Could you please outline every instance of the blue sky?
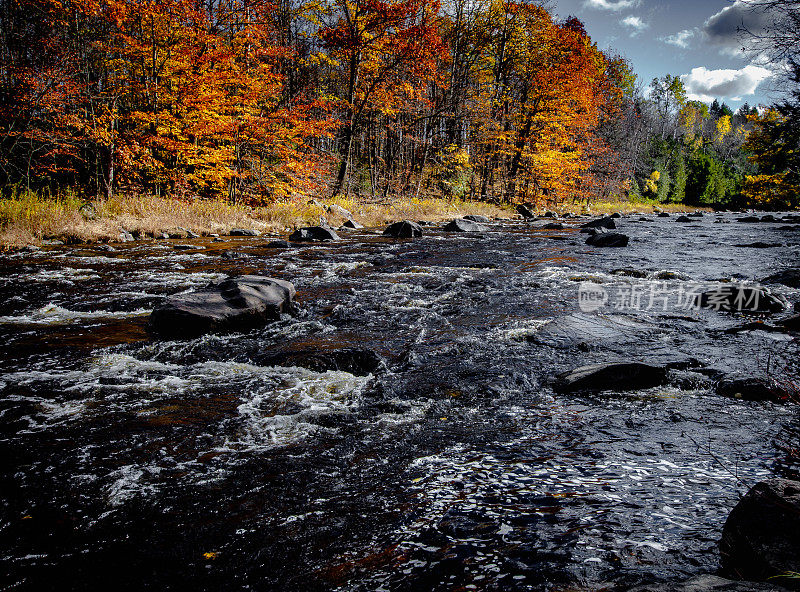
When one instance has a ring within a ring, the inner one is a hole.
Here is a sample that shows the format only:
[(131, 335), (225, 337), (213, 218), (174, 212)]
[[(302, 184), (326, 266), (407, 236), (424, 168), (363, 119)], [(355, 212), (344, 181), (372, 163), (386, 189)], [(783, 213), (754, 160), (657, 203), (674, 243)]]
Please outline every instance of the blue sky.
[(669, 74), (681, 76), (690, 99), (710, 102), (715, 98), (725, 102), (735, 109), (745, 102), (752, 105), (771, 103), (775, 97), (770, 91), (771, 73), (753, 52), (742, 52), (744, 39), (737, 29), (743, 25), (752, 30), (763, 30), (767, 16), (752, 9), (746, 0), (552, 0), (548, 5), (559, 17), (576, 16), (583, 21), (588, 32), (601, 49), (613, 49), (629, 60), (644, 86), (654, 78)]

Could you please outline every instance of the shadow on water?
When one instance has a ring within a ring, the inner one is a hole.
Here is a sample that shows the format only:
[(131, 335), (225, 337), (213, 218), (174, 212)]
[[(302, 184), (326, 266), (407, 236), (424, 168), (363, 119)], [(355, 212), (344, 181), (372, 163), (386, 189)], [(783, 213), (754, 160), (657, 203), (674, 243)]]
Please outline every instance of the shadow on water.
[[(796, 263), (800, 240), (775, 225), (717, 224), (707, 215), (693, 231), (664, 219), (619, 221), (632, 240), (627, 249), (591, 249), (575, 230), (545, 231), (514, 222), (499, 223), (480, 235), (450, 235), (433, 229), (414, 241), (391, 241), (366, 231), (348, 233), (341, 243), (267, 250), (259, 239), (184, 241), (203, 248), (174, 250), (168, 243), (132, 243), (109, 254), (81, 246), (0, 258), (0, 341), (0, 419), (2, 500), (0, 564), (9, 589), (318, 590), (619, 590), (644, 581), (679, 579), (717, 569), (716, 543), (726, 515), (749, 485), (787, 467), (772, 442), (793, 424), (791, 407), (725, 399), (712, 388), (718, 376), (738, 372), (764, 375), (770, 366), (789, 367), (799, 351), (791, 336), (760, 331), (725, 333), (743, 319), (708, 311), (606, 305), (597, 311), (578, 310), (578, 288), (587, 281), (612, 295), (659, 288), (675, 294), (691, 283), (709, 284), (724, 278), (755, 280)], [(211, 335), (184, 341), (151, 341), (145, 332), (146, 313), (166, 296), (239, 273), (261, 273), (295, 282), (299, 311), (275, 324), (243, 334)], [(679, 362), (666, 385), (639, 391), (559, 395), (550, 387), (553, 375), (578, 366), (609, 361)], [(744, 250), (733, 245), (764, 239), (764, 234), (780, 235), (781, 248)], [(798, 289), (777, 287), (792, 302), (800, 298)]]

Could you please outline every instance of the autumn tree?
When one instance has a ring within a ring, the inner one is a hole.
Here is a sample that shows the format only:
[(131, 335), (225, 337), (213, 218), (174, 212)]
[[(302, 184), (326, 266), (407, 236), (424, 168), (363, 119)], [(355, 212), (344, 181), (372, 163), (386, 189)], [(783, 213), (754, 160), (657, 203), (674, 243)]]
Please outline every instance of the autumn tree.
[(443, 58), (446, 51), (437, 26), (439, 6), (437, 0), (336, 0), (334, 14), (336, 21), (319, 32), (332, 58), (340, 64), (341, 80), (339, 91), (342, 108), (342, 122), (339, 140), (340, 162), (333, 191), (334, 195), (344, 189), (351, 162), (354, 140), (359, 133), (366, 114), (378, 113), (391, 119), (409, 103), (423, 99), (429, 82), (437, 75), (437, 61)]

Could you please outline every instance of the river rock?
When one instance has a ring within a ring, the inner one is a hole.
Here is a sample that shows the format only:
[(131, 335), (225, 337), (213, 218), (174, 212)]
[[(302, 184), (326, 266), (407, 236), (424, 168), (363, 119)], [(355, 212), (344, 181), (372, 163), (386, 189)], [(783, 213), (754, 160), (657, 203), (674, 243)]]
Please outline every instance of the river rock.
[(351, 219), (348, 219), (342, 226), (343, 228), (352, 230), (353, 229), (362, 229), (365, 227), (364, 226), (357, 222)]
[(474, 214), (464, 215), (463, 218), (464, 220), (468, 220), (473, 222), (485, 224), (486, 223), (490, 223), (490, 219), (486, 216)]
[(252, 237), (261, 235), (259, 231), (250, 229), (234, 228), (229, 233), (230, 236), (239, 236)]
[(295, 287), (288, 281), (253, 275), (247, 275), (227, 279), (196, 292), (171, 296), (153, 310), (148, 321), (148, 330), (156, 336), (171, 338), (188, 338), (211, 332), (238, 330), (247, 330), (279, 319), (281, 313), (289, 311), (295, 294)]
[(663, 218), (667, 218), (670, 217), (670, 214), (662, 211), (657, 214), (657, 217)]
[(687, 214), (688, 217), (692, 218), (702, 218), (704, 215), (704, 213), (700, 211), (697, 211)]
[(700, 307), (730, 312), (757, 313), (762, 313), (766, 314), (780, 312), (787, 308), (787, 302), (781, 297), (770, 292), (767, 288), (760, 286), (746, 286), (739, 284), (724, 284), (716, 288), (702, 293), (696, 301)]
[(644, 389), (664, 384), (667, 376), (667, 369), (642, 363), (629, 362), (623, 363), (598, 364), (583, 366), (559, 375), (553, 388), (562, 392), (612, 390), (635, 390)]
[(629, 240), (629, 236), (619, 233), (597, 233), (588, 237), (586, 241), (587, 245), (598, 247), (624, 247), (628, 245)]
[(287, 249), (293, 245), (289, 245), (289, 241), (281, 240), (275, 240), (267, 243), (264, 247), (268, 249)]
[(359, 348), (345, 348), (336, 350), (305, 350), (272, 352), (255, 357), (255, 361), (258, 365), (269, 366), (297, 366), (318, 372), (324, 372), (332, 370), (344, 371), (359, 376), (365, 376), (376, 372), (386, 365), (383, 360), (378, 354), (371, 350)]
[(800, 572), (800, 482), (784, 479), (771, 479), (755, 484), (730, 513), (724, 526), (720, 543), (720, 562), (722, 575), (748, 580), (763, 581), (768, 579), (790, 589), (800, 590), (800, 579), (775, 578), (788, 572)]
[(486, 227), (473, 221), (462, 218), (453, 220), (444, 226), (442, 230), (453, 232), (476, 232), (485, 231)]
[(622, 216), (619, 212), (615, 212), (611, 214), (610, 213), (609, 218), (617, 219), (620, 219)]
[(333, 229), (329, 227), (317, 226), (313, 226), (311, 227), (305, 227), (297, 230), (289, 236), (289, 241), (294, 242), (317, 242), (329, 240), (339, 240), (340, 238)]
[(688, 216), (682, 215), (675, 219), (675, 222), (685, 223), (689, 223), (693, 221)]
[(785, 401), (788, 397), (787, 391), (779, 385), (771, 381), (763, 379), (750, 377), (744, 378), (726, 378), (722, 380), (717, 384), (716, 391), (719, 395), (733, 398), (751, 401), (767, 401), (778, 402)]
[(542, 226), (543, 229), (550, 230), (562, 230), (565, 228), (564, 224), (555, 222), (557, 223), (548, 223)]
[(384, 236), (390, 236), (394, 238), (407, 238), (422, 237), (422, 229), (420, 225), (412, 221), (404, 220), (404, 221), (393, 223), (386, 228), (383, 233)]
[(516, 211), (525, 219), (532, 219), (536, 218), (535, 213), (526, 206), (522, 204), (518, 204), (516, 207)]
[(785, 592), (785, 589), (771, 584), (758, 582), (734, 581), (708, 574), (693, 577), (689, 580), (678, 583), (673, 582), (648, 584), (637, 586), (628, 590), (628, 592)]
[(122, 230), (119, 235), (119, 240), (122, 242), (131, 242), (135, 241), (135, 239), (133, 235), (129, 232), (125, 230)]
[(777, 283), (796, 288), (800, 288), (800, 268), (789, 268), (766, 277), (761, 280), (762, 283)]
[(616, 228), (616, 224), (613, 218), (607, 216), (605, 217), (599, 218), (585, 223), (580, 226), (582, 228), (597, 228), (614, 229)]
[(760, 222), (765, 223), (771, 223), (778, 222), (778, 221), (774, 215), (768, 214), (766, 215), (765, 215), (760, 218)]
[(757, 223), (761, 221), (761, 219), (755, 216), (745, 216), (737, 219), (738, 222), (743, 223)]

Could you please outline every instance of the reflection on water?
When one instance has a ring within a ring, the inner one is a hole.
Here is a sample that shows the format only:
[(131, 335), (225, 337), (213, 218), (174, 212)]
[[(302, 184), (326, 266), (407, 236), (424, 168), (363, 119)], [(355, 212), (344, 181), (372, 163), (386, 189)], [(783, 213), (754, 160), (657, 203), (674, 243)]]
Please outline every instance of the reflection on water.
[[(105, 254), (80, 246), (0, 258), (0, 343), (0, 438), (3, 444), (2, 570), (13, 589), (171, 589), (514, 590), (621, 589), (644, 581), (678, 579), (717, 568), (716, 542), (726, 515), (749, 485), (774, 473), (782, 458), (771, 443), (793, 419), (791, 408), (723, 399), (712, 392), (714, 381), (725, 372), (764, 375), (797, 359), (797, 342), (781, 334), (758, 331), (724, 333), (742, 320), (712, 311), (578, 310), (578, 286), (588, 281), (606, 288), (658, 285), (677, 290), (686, 282), (712, 283), (728, 277), (751, 282), (797, 263), (800, 230), (781, 230), (779, 225), (716, 224), (708, 215), (693, 230), (659, 217), (643, 223), (636, 216), (619, 222), (632, 241), (626, 249), (592, 249), (575, 230), (542, 232), (517, 222), (496, 223), (485, 234), (453, 236), (433, 230), (415, 241), (389, 241), (368, 231), (352, 232), (341, 243), (265, 250), (263, 240), (192, 241), (204, 250), (174, 250), (169, 244), (131, 243)], [(150, 341), (144, 329), (145, 316), (164, 296), (198, 288), (232, 273), (259, 273), (294, 281), (298, 291), (298, 315), (244, 334), (206, 336), (186, 341)], [(549, 385), (554, 374), (581, 365), (612, 361), (681, 362), (667, 385), (638, 392), (556, 395)], [(305, 364), (303, 355), (346, 349), (371, 349), (386, 362), (364, 376)], [(765, 239), (767, 233), (785, 247), (743, 250), (732, 245)], [(800, 301), (800, 290), (778, 286), (790, 302)], [(288, 362), (278, 367), (275, 355), (288, 352)]]

